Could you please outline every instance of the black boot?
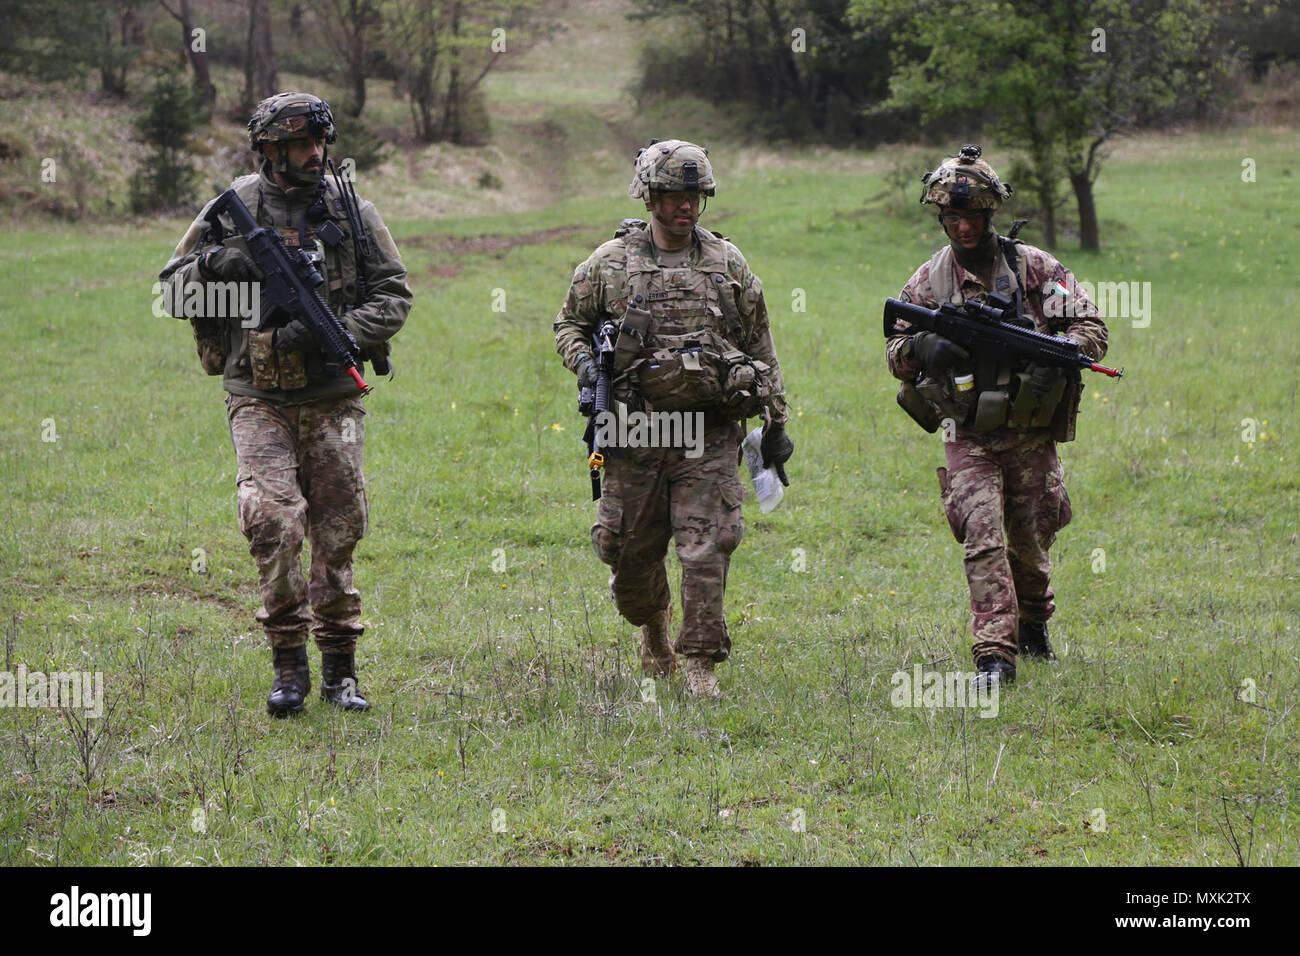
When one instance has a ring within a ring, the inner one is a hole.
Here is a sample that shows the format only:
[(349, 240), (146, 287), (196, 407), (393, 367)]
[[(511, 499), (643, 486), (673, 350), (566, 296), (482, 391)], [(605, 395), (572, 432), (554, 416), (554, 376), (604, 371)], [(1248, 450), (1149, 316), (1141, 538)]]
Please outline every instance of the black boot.
[(973, 683), (974, 689), (979, 690), (989, 689), (996, 685), (1013, 683), (1016, 678), (1016, 668), (1014, 663), (996, 655), (989, 655), (976, 662), (977, 675)]
[(310, 671), (305, 644), (293, 648), (273, 647), (274, 682), (267, 702), (267, 713), (277, 718), (300, 713), (304, 710), (304, 699), (310, 688)]
[(344, 654), (322, 653), (322, 683), (320, 695), (322, 699), (343, 709), (351, 711), (368, 711), (371, 705), (361, 694), (358, 688), (353, 654)]
[(1019, 624), (1018, 644), (1020, 654), (1026, 657), (1041, 660), (1055, 660), (1056, 656), (1050, 643), (1047, 624), (1021, 620)]

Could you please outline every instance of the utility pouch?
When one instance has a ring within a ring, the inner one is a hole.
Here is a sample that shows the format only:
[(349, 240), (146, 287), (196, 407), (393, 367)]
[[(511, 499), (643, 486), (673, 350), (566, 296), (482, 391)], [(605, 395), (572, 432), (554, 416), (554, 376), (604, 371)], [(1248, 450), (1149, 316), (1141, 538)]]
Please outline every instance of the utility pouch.
[(919, 426), (929, 433), (933, 433), (938, 429), (940, 422), (939, 416), (931, 404), (924, 399), (913, 383), (909, 382), (903, 382), (897, 396), (897, 403)]
[(770, 377), (770, 366), (736, 349), (729, 349), (721, 355), (725, 372), (723, 382), (723, 407), (728, 414), (738, 419), (744, 419), (757, 415), (767, 405), (772, 393)]
[(1008, 391), (1004, 389), (991, 389), (981, 392), (978, 398), (973, 426), (974, 430), (979, 433), (991, 432), (1006, 424), (1008, 409), (1010, 402)]
[(685, 411), (721, 406), (724, 393), (722, 357), (714, 345), (714, 333), (707, 331), (676, 336), (664, 335), (656, 336), (656, 348), (638, 362), (637, 379), (641, 395), (655, 410), (672, 411)]
[(1063, 376), (1058, 378), (1053, 385), (1052, 389), (1042, 396), (1036, 395), (1030, 386), (1031, 375), (1027, 372), (1020, 372), (1013, 375), (1013, 388), (1015, 396), (1010, 405), (1007, 416), (1007, 426), (1017, 429), (1045, 428), (1051, 426), (1056, 411), (1067, 388), (1067, 379)]
[(281, 389), (290, 390), (305, 387), (308, 382), (305, 352), (299, 349), (289, 350), (281, 350), (277, 349), (276, 354), (279, 370), (279, 384)]
[(915, 383), (915, 389), (920, 398), (928, 405), (937, 417), (938, 422), (941, 426), (946, 418), (958, 424), (964, 424), (970, 412), (971, 400), (969, 392), (955, 395), (950, 377), (947, 381), (923, 373)]
[(248, 357), (251, 369), (253, 388), (265, 390), (273, 390), (279, 388), (279, 369), (276, 351), (273, 344), (274, 329), (250, 332), (248, 340)]
[(652, 315), (645, 306), (644, 298), (638, 294), (629, 304), (622, 320), (618, 336), (615, 343), (614, 370), (617, 373), (628, 369), (645, 348), (652, 322)]

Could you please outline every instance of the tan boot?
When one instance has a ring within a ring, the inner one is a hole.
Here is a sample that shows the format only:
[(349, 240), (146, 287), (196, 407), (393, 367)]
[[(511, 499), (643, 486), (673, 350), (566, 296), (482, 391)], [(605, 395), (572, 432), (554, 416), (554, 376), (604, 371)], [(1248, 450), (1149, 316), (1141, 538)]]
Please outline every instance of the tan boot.
[(714, 670), (714, 662), (710, 659), (697, 656), (688, 656), (686, 660), (685, 669), (687, 688), (691, 695), (697, 697), (720, 698), (722, 694)]
[(641, 646), (640, 650), (643, 673), (653, 677), (662, 677), (676, 671), (677, 667), (676, 657), (669, 637), (672, 609), (671, 605), (666, 608), (651, 622), (641, 627)]

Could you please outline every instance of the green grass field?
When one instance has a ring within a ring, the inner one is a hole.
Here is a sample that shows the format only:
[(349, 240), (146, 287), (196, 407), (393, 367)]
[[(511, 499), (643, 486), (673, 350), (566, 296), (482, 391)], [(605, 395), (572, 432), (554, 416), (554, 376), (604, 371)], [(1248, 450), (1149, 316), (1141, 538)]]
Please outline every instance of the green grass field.
[[(940, 240), (923, 211), (899, 219), (863, 207), (885, 182), (851, 154), (807, 154), (788, 163), (743, 163), (737, 149), (713, 151), (724, 187), (704, 218), (737, 241), (764, 282), (792, 407), (792, 488), (773, 515), (747, 504), (748, 531), (733, 561), (727, 608), (735, 651), (720, 669), (726, 700), (699, 704), (672, 680), (643, 702), (634, 633), (614, 612), (587, 536), (592, 517), (572, 381), (554, 353), (550, 327), (573, 266), (635, 209), (619, 172), (534, 213), (417, 221), (374, 194), (405, 254), (417, 304), (394, 349), (399, 374), (370, 397), (367, 474), (372, 520), (357, 561), (368, 629), (359, 654), (363, 688), (379, 706), (369, 715), (339, 715), (315, 698), (296, 721), (265, 717), (270, 657), (251, 617), (257, 606), (254, 567), (234, 522), (234, 466), (218, 381), (201, 375), (185, 324), (151, 315), (151, 283), (186, 224), (10, 229), (0, 239), (0, 343), (10, 360), (0, 464), (8, 499), (0, 526), (5, 669), (103, 671), (110, 714), (82, 733), (55, 711), (0, 708), (0, 864), (954, 863), (959, 864), (1298, 864), (1296, 704), (1300, 551), (1297, 522), (1297, 233), (1286, 212), (1300, 139), (1294, 131), (1257, 130), (1132, 141), (1110, 162), (1099, 184), (1104, 253), (1059, 252), (1083, 280), (1151, 282), (1150, 327), (1111, 320), (1111, 360), (1128, 371), (1119, 383), (1091, 376), (1077, 442), (1061, 448), (1076, 517), (1055, 546), (1057, 665), (1025, 664), (994, 720), (956, 709), (894, 709), (889, 678), (899, 668), (969, 668), (968, 612), (959, 551), (942, 516), (934, 475), (943, 451), (896, 407), (882, 351), (880, 308)], [(1240, 181), (1244, 156), (1257, 160), (1257, 182)], [(808, 311), (790, 310), (800, 288)]]
[[(271, 656), (252, 618), (258, 604), (254, 566), (235, 524), (235, 467), (219, 382), (201, 374), (186, 324), (152, 315), (152, 284), (188, 221), (114, 221), (140, 147), (125, 137), (123, 112), (96, 100), (69, 114), (59, 87), (22, 93), (17, 78), (0, 74), (8, 110), (0, 137), (59, 160), (59, 183), (38, 186), (21, 162), (0, 163), (0, 204), (28, 194), (101, 217), (76, 226), (16, 214), (0, 234), (0, 347), (10, 360), (0, 435), (0, 623), (6, 672), (102, 671), (108, 715), (85, 723), (50, 710), (0, 706), (0, 865), (669, 863), (1298, 865), (1300, 606), (1297, 383), (1300, 240), (1289, 210), (1300, 132), (1275, 127), (1140, 137), (1119, 143), (1097, 186), (1103, 253), (1057, 252), (1084, 281), (1150, 283), (1150, 324), (1112, 318), (1109, 362), (1127, 369), (1121, 382), (1090, 375), (1076, 442), (1060, 448), (1076, 517), (1054, 546), (1057, 664), (1025, 664), (991, 720), (972, 710), (892, 707), (892, 674), (970, 668), (967, 587), (934, 481), (943, 448), (898, 410), (883, 355), (881, 306), (943, 239), (915, 193), (942, 150), (892, 146), (870, 154), (745, 144), (742, 119), (711, 103), (635, 104), (636, 32), (620, 0), (582, 0), (566, 8), (556, 37), (505, 63), (485, 81), (494, 137), (489, 146), (400, 148), (357, 182), (393, 228), (417, 301), (394, 349), (398, 375), (368, 398), (367, 483), (372, 519), (356, 563), (368, 629), (357, 659), (371, 714), (341, 715), (314, 697), (299, 720), (266, 717)], [(791, 405), (791, 489), (772, 515), (746, 502), (748, 529), (732, 564), (727, 609), (734, 654), (719, 670), (726, 699), (697, 703), (672, 679), (643, 700), (635, 631), (616, 616), (588, 535), (593, 516), (573, 380), (556, 357), (550, 328), (574, 266), (640, 207), (625, 196), (632, 144), (672, 134), (709, 144), (721, 186), (703, 221), (733, 237), (763, 280)], [(220, 121), (196, 141), (205, 183), (239, 162), (241, 125)], [(376, 81), (366, 113), (372, 127), (403, 130), (408, 108)], [(888, 194), (900, 167), (909, 170), (906, 198)], [(284, 86), (340, 90), (286, 73)], [(1242, 182), (1242, 159), (1255, 160), (1256, 181)], [(1012, 157), (984, 143), (998, 169)], [(224, 97), (240, 78), (218, 71)]]

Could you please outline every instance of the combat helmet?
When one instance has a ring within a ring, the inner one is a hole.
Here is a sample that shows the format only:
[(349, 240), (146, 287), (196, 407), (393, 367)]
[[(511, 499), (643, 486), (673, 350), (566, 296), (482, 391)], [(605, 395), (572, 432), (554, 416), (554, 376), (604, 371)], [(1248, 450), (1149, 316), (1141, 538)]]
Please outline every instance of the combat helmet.
[(652, 140), (650, 145), (639, 150), (634, 161), (634, 177), (629, 187), (629, 195), (650, 202), (650, 191), (697, 191), (707, 196), (715, 196), (716, 186), (711, 165), (707, 157), (707, 149), (686, 141), (672, 139), (664, 141)]
[(982, 151), (979, 145), (968, 144), (961, 147), (957, 156), (945, 159), (938, 168), (922, 176), (924, 190), (920, 201), (960, 209), (997, 210), (1013, 191), (1011, 186), (1002, 182), (992, 168), (980, 158)]
[(258, 151), (263, 143), (302, 139), (323, 138), (328, 145), (336, 142), (336, 129), (331, 109), (323, 99), (308, 93), (287, 92), (277, 94), (259, 102), (248, 123), (250, 146), (253, 151)]

